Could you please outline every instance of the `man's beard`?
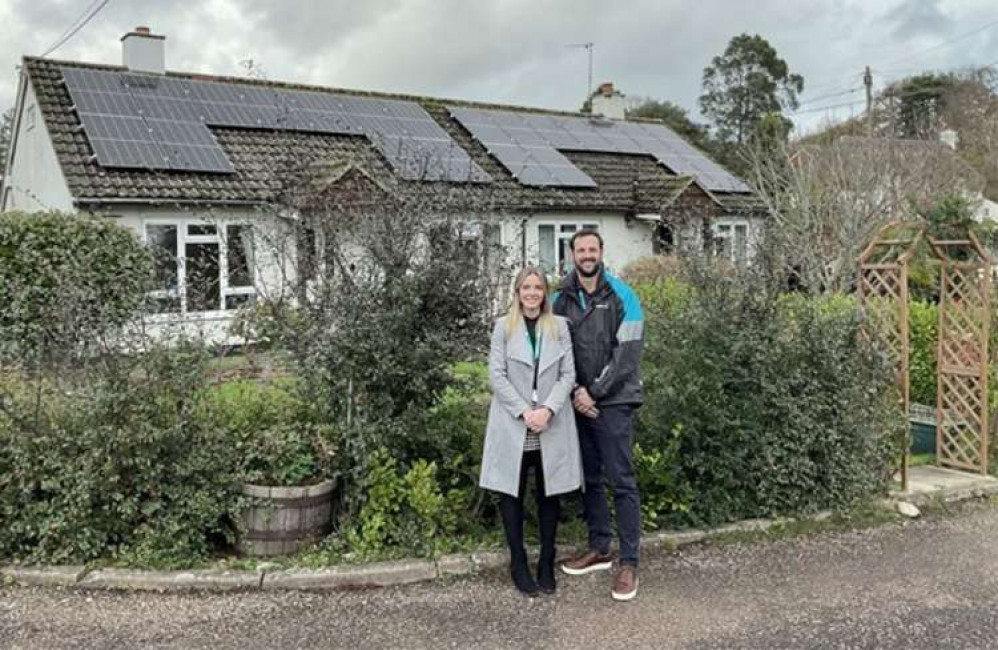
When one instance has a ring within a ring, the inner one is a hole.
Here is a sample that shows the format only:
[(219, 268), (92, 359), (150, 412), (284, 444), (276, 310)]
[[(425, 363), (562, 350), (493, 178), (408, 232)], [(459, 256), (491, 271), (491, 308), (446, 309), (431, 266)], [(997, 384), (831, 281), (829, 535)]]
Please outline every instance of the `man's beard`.
[(597, 263), (590, 272), (586, 272), (581, 265), (577, 265), (576, 269), (580, 275), (586, 278), (591, 278), (595, 276), (600, 272), (601, 268), (601, 264)]

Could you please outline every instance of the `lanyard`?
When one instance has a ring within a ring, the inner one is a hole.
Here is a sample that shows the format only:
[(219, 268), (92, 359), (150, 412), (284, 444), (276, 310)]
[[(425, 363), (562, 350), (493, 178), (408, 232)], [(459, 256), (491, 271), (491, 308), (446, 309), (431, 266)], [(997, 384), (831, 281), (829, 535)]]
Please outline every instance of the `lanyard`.
[(533, 358), (533, 370), (534, 368), (533, 378), (532, 395), (531, 400), (534, 406), (538, 401), (537, 389), (539, 368), (539, 362), (543, 337), (543, 332), (535, 331), (536, 346), (530, 339), (529, 332), (525, 333), (531, 346)]

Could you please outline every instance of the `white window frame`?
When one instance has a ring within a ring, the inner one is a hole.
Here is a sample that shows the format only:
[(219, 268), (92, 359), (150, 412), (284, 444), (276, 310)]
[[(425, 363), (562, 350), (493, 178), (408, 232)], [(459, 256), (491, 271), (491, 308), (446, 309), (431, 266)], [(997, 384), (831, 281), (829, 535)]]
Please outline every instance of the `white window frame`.
[[(537, 247), (537, 263), (541, 266), (541, 226), (552, 226), (554, 230), (554, 269), (544, 269), (550, 273), (559, 274), (571, 270), (566, 266), (562, 269), (564, 260), (558, 259), (560, 253), (563, 249), (560, 245), (561, 240), (568, 242), (575, 233), (583, 229), (593, 229), (602, 234), (601, 225), (598, 221), (592, 220), (540, 220), (535, 222)], [(568, 232), (562, 232), (562, 226), (574, 226), (575, 230)]]
[[(735, 264), (747, 264), (752, 258), (751, 233), (751, 224), (747, 218), (727, 217), (714, 220), (711, 224), (711, 229), (713, 241), (713, 254), (718, 255), (722, 253), (718, 249), (718, 241), (725, 241), (724, 255), (731, 262)], [(736, 246), (736, 232), (739, 227), (743, 227), (745, 234), (744, 247), (745, 245), (744, 259), (739, 261)], [(727, 230), (722, 233), (722, 228)]]
[[(174, 226), (177, 230), (177, 284), (176, 295), (170, 290), (160, 289), (149, 292), (151, 298), (180, 298), (180, 312), (160, 312), (147, 314), (151, 319), (167, 321), (179, 319), (219, 319), (230, 318), (236, 310), (224, 308), (226, 297), (238, 295), (257, 295), (256, 287), (259, 283), (259, 269), (254, 259), (250, 261), (253, 286), (247, 287), (230, 287), (228, 273), (228, 237), (219, 234), (226, 231), (229, 226), (249, 226), (254, 234), (254, 258), (256, 254), (256, 227), (248, 220), (224, 220), (214, 221), (192, 218), (179, 218), (155, 217), (142, 219), (142, 240), (146, 245), (150, 245), (149, 226)], [(216, 244), (219, 250), (220, 298), (219, 309), (203, 311), (189, 311), (187, 305), (188, 300), (186, 288), (186, 245), (199, 244)], [(212, 226), (217, 229), (214, 235), (188, 235), (189, 226)]]

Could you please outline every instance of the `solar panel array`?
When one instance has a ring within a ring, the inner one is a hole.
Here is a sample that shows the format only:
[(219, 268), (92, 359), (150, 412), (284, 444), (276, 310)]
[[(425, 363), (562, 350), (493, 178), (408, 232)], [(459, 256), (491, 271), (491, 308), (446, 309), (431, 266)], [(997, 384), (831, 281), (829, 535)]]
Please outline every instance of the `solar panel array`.
[(449, 107), (450, 113), (522, 184), (536, 186), (595, 187), (596, 183), (567, 159), (558, 150), (651, 155), (675, 174), (693, 174), (701, 186), (711, 191), (748, 192), (749, 188), (744, 183), (708, 158), (668, 128), (662, 125), (589, 119), (585, 117), (542, 115), (498, 110)]
[(368, 98), (320, 92), (287, 90), (278, 88), (66, 67), (62, 72), (76, 110), (100, 165), (111, 168), (134, 168), (231, 173), (235, 170), (208, 127), (249, 128), (365, 136), (376, 146), (402, 178), (409, 180), (442, 180), (456, 182), (487, 182), (491, 179), (421, 106), (414, 102)]

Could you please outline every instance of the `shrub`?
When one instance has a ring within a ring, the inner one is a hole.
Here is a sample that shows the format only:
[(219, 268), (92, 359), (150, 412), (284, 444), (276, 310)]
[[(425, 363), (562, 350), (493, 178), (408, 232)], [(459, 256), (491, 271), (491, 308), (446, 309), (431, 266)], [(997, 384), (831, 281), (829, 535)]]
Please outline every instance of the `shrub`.
[(0, 360), (33, 364), (45, 360), (61, 360), (70, 353), (92, 348), (139, 312), (151, 279), (151, 258), (147, 250), (131, 232), (107, 220), (82, 215), (5, 213), (0, 216), (0, 306)]
[(201, 348), (182, 346), (169, 350), (155, 350), (141, 357), (121, 359), (120, 375), (89, 376), (90, 382), (80, 381), (69, 389), (50, 380), (31, 380), (10, 373), (3, 378), (4, 407), (0, 411), (0, 521), (0, 556), (29, 562), (78, 563), (112, 555), (128, 563), (172, 567), (194, 564), (234, 538), (233, 515), (238, 508), (237, 455), (229, 440), (217, 431), (200, 427), (196, 399), (206, 382), (206, 356)]
[(238, 454), (239, 474), (244, 482), (269, 485), (288, 486), (303, 485), (332, 477), (337, 445), (330, 427), (316, 424), (308, 420), (307, 410), (297, 393), (297, 382), (289, 379), (278, 379), (267, 383), (244, 380), (225, 382), (205, 391), (199, 412), (205, 427), (216, 430), (230, 440)]
[(424, 555), (434, 552), (445, 539), (456, 532), (460, 510), (455, 507), (453, 492), (445, 493), (439, 484), (436, 464), (422, 459), (416, 461), (407, 467), (401, 466), (386, 449), (380, 449), (371, 456), (366, 468), (365, 477), (360, 485), (366, 499), (355, 525), (349, 528), (346, 535), (348, 546), (362, 556), (379, 553), (387, 549)]
[(671, 433), (679, 426), (675, 495), (694, 494), (686, 513), (680, 509), (666, 517), (673, 522), (697, 524), (839, 507), (886, 489), (891, 464), (901, 440), (904, 422), (897, 406), (891, 371), (884, 355), (872, 354), (858, 334), (860, 323), (852, 301), (841, 296), (824, 299), (782, 296), (763, 275), (739, 276), (703, 269), (691, 274), (687, 300), (647, 303), (646, 344), (643, 366), (646, 402), (641, 414), (639, 437), (643, 450), (669, 449)]

